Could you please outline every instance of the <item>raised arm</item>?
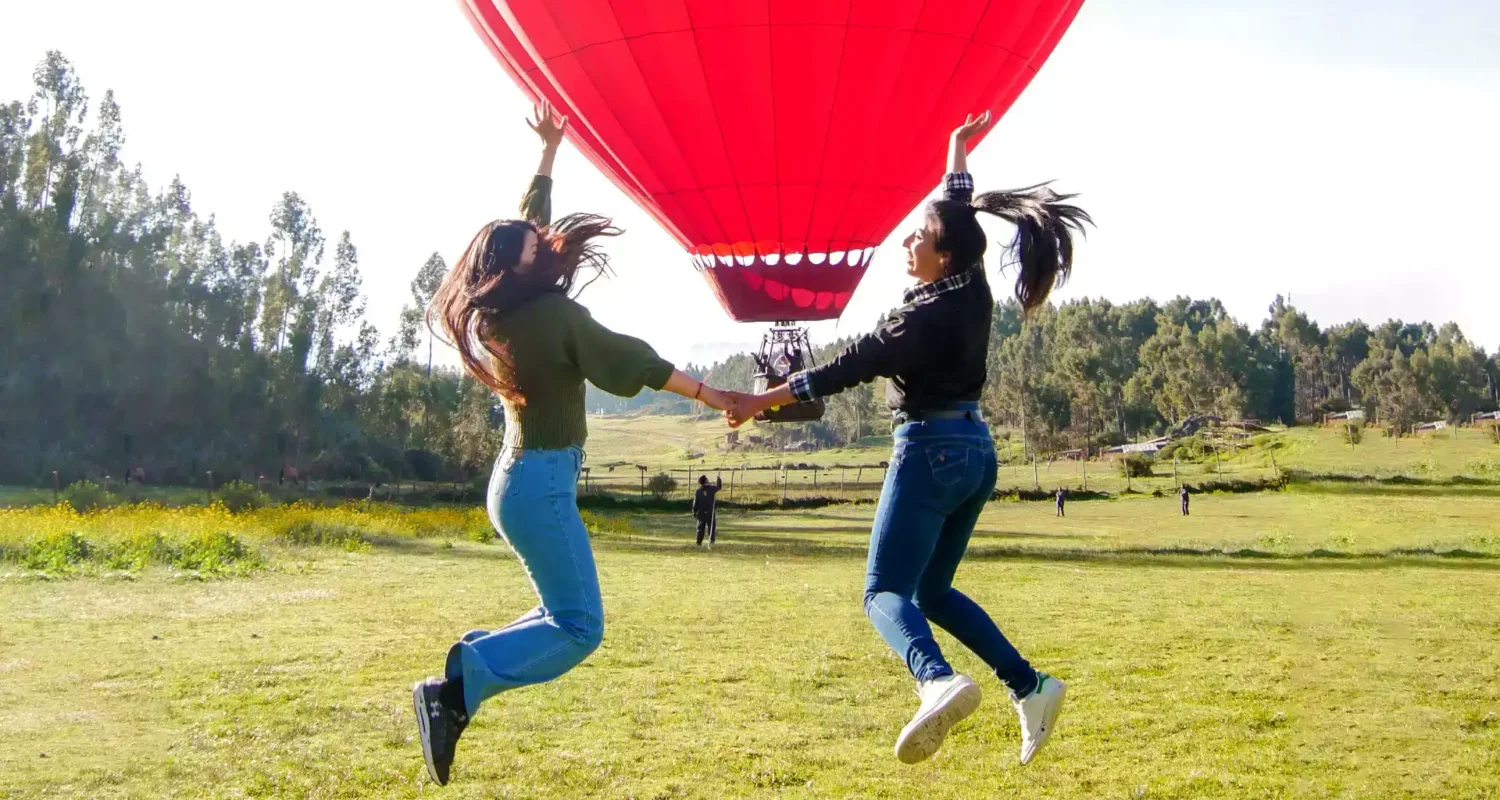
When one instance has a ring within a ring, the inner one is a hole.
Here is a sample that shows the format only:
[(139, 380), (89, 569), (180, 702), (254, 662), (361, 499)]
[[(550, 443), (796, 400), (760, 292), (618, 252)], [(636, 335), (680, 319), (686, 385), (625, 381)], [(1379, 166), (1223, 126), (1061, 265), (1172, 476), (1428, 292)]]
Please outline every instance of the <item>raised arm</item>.
[(966, 115), (965, 123), (953, 131), (950, 138), (947, 172), (952, 173), (968, 173), (967, 162), (967, 142), (982, 133), (992, 125), (992, 117), (990, 111), (986, 111), (976, 117), (972, 115)]
[(550, 224), (551, 209), (550, 194), (552, 183), (551, 175), (557, 151), (562, 141), (568, 117), (555, 115), (550, 104), (544, 104), (539, 108), (534, 108), (534, 117), (527, 120), (527, 124), (542, 141), (542, 153), (536, 174), (521, 203), (521, 213), (523, 218), (541, 227)]

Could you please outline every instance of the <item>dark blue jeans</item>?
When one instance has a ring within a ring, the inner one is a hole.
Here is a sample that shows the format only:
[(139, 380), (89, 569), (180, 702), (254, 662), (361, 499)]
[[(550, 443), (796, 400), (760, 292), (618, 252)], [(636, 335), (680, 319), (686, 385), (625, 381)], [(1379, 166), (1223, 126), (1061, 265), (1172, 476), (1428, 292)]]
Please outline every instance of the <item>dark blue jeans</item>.
[(903, 424), (895, 432), (894, 450), (874, 521), (868, 557), (865, 610), (879, 633), (904, 661), (915, 679), (927, 680), (954, 673), (934, 639), (929, 621), (944, 629), (983, 660), (1018, 698), (1035, 689), (1037, 673), (1008, 641), (988, 614), (975, 602), (953, 587), (953, 580), (979, 516), (994, 489), (998, 472), (993, 441), (984, 422), (965, 419), (945, 419)]

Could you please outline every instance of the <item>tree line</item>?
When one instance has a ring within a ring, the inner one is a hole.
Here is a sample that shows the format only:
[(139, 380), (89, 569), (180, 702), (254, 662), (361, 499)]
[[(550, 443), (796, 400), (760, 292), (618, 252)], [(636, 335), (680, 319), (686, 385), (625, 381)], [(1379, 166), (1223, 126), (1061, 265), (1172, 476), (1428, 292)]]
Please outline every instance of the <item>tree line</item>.
[[(197, 483), (208, 470), (225, 477), (275, 473), (288, 465), (321, 477), (377, 481), (404, 478), (459, 480), (483, 474), (499, 448), (503, 421), (491, 394), (476, 382), (432, 362), (434, 344), (422, 312), (448, 267), (437, 253), (413, 270), (409, 300), (385, 339), (366, 314), (358, 248), (347, 230), (331, 236), (297, 192), (287, 192), (270, 208), (263, 239), (228, 242), (178, 178), (153, 191), (139, 166), (123, 162), (124, 124), (112, 91), (93, 104), (70, 61), (51, 51), (36, 68), (31, 97), (0, 105), (0, 357), (0, 483), (35, 484), (143, 467), (154, 482)], [(1256, 331), (1230, 317), (1219, 302), (1179, 298), (1166, 303), (1081, 300), (1044, 308), (1027, 320), (1012, 301), (996, 307), (985, 405), (990, 417), (1014, 429), (1039, 452), (1154, 434), (1195, 413), (1308, 423), (1326, 411), (1363, 407), (1401, 429), (1429, 418), (1459, 419), (1497, 405), (1497, 362), (1452, 324), (1349, 322), (1324, 329), (1279, 297)], [(831, 399), (823, 422), (782, 428), (781, 436), (842, 445), (888, 430), (881, 386), (871, 384)], [(613, 412), (704, 413), (684, 400), (650, 392), (622, 401), (589, 388), (589, 408)], [(753, 359), (743, 354), (686, 371), (726, 388), (748, 390), (753, 380)], [(817, 357), (824, 361), (847, 342), (822, 345)]]

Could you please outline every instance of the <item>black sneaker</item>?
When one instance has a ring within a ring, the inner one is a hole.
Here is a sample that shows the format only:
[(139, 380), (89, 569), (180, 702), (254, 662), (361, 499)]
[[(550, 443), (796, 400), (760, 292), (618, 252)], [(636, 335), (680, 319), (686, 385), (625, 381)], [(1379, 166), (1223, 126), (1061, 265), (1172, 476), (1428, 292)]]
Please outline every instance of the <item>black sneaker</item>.
[(429, 678), (415, 684), (413, 688), (414, 706), (423, 753), (428, 772), (434, 782), (441, 786), (448, 783), (457, 743), (469, 720), (463, 709), (455, 709), (443, 703), (440, 693), (445, 681), (435, 678)]

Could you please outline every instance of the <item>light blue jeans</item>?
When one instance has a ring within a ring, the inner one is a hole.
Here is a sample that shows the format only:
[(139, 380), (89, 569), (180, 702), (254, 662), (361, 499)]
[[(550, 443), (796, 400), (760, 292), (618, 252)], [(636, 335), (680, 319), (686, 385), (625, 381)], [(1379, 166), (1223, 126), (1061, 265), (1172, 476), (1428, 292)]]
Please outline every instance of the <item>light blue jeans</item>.
[(488, 490), (487, 508), (492, 523), (516, 554), (526, 570), (540, 601), (538, 606), (503, 629), (470, 631), (449, 649), (445, 671), (447, 678), (463, 677), (466, 712), (474, 715), (483, 701), (500, 692), (555, 679), (573, 668), (599, 647), (603, 636), (602, 598), (588, 534), (577, 508), (576, 484), (584, 455), (577, 447), (558, 450), (507, 450), (498, 457)]

